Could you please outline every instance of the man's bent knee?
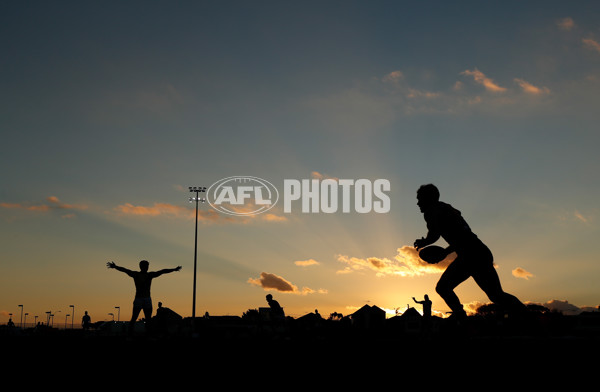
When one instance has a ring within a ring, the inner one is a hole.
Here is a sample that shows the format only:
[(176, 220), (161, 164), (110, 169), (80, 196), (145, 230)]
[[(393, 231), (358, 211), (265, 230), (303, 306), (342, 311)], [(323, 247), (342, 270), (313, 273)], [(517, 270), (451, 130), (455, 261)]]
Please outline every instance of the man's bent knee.
[(452, 292), (452, 290), (449, 286), (444, 284), (438, 283), (435, 288), (435, 290), (439, 296), (444, 297), (451, 292)]

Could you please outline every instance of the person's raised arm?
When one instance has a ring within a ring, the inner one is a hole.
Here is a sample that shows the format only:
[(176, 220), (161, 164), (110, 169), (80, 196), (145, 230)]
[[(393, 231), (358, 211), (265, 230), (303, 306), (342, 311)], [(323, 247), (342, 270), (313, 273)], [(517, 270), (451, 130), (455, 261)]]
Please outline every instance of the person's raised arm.
[(107, 263), (107, 267), (110, 269), (115, 269), (121, 272), (128, 274), (130, 274), (132, 271), (126, 268), (122, 267), (119, 266), (114, 263), (114, 261), (112, 261)]
[(181, 270), (182, 267), (180, 266), (177, 267), (169, 269), (164, 269), (154, 272), (155, 276), (159, 276), (163, 274), (175, 272)]

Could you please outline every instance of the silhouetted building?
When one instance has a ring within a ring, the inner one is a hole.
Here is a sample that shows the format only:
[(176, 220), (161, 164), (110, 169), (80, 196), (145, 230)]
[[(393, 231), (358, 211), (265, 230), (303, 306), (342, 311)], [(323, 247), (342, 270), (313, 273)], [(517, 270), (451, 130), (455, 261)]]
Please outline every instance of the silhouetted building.
[(365, 305), (351, 315), (352, 324), (354, 327), (366, 329), (381, 328), (385, 325), (386, 316), (385, 311), (381, 309), (376, 306)]
[(423, 318), (419, 312), (414, 308), (408, 308), (405, 312), (398, 316), (401, 320), (405, 332), (417, 332), (421, 331)]

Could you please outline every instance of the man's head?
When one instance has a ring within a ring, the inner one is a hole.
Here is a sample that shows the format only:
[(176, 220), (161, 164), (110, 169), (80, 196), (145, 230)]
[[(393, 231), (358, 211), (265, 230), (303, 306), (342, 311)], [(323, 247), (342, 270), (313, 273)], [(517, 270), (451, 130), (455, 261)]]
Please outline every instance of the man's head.
[(149, 267), (149, 262), (146, 260), (141, 260), (139, 264), (140, 270), (143, 272), (147, 272)]
[(417, 198), (418, 202), (417, 204), (422, 212), (423, 212), (431, 206), (439, 201), (440, 194), (438, 189), (435, 185), (431, 184), (427, 184), (421, 186), (417, 191)]
[(272, 296), (271, 294), (267, 294), (266, 297), (267, 301), (271, 301), (272, 300)]

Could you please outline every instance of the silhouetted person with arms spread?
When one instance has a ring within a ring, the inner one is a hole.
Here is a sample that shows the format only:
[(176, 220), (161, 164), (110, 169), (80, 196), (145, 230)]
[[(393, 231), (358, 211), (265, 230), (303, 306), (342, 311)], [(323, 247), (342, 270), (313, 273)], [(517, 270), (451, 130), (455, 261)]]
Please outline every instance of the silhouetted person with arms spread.
[(525, 306), (514, 296), (503, 291), (498, 275), (493, 265), (493, 255), (489, 249), (471, 230), (459, 211), (446, 203), (439, 201), (439, 191), (434, 185), (428, 184), (420, 187), (417, 193), (418, 205), (427, 224), (428, 232), (425, 238), (417, 239), (414, 244), (417, 250), (432, 244), (442, 237), (449, 245), (446, 249), (446, 256), (455, 251), (457, 257), (446, 269), (436, 286), (436, 292), (441, 296), (452, 311), (452, 318), (462, 319), (466, 316), (463, 306), (454, 291), (456, 287), (471, 276), (479, 286), (486, 294), (491, 301), (508, 311), (519, 312), (525, 310)]
[(416, 300), (413, 296), (412, 299), (417, 303), (423, 305), (423, 316), (428, 318), (431, 317), (432, 303), (427, 294), (425, 294), (424, 299), (425, 300), (421, 301)]
[(133, 304), (132, 316), (130, 322), (130, 327), (133, 327), (141, 310), (144, 310), (145, 319), (149, 322), (152, 316), (152, 303), (150, 293), (152, 279), (167, 273), (175, 272), (180, 270), (181, 266), (170, 269), (163, 269), (158, 271), (148, 272), (149, 262), (145, 260), (139, 262), (140, 271), (133, 271), (123, 267), (118, 266), (112, 261), (107, 263), (107, 267), (115, 269), (126, 274), (134, 279), (136, 290), (135, 298)]

